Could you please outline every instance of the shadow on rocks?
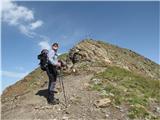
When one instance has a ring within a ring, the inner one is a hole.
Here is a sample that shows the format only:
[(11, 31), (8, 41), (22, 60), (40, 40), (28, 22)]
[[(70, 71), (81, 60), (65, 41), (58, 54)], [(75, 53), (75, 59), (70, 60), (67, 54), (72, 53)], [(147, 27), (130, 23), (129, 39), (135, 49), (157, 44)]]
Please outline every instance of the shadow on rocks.
[(42, 89), (44, 90), (40, 90), (34, 95), (37, 95), (45, 97), (47, 100), (48, 94), (48, 89)]

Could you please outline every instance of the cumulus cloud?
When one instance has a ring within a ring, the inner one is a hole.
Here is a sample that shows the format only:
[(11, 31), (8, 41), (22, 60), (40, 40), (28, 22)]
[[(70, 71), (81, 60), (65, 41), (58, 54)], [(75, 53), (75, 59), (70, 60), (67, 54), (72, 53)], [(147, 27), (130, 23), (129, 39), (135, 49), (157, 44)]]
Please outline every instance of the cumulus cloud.
[(41, 20), (38, 20), (38, 21), (31, 23), (31, 29), (33, 30), (41, 26), (43, 23)]
[(18, 28), (22, 34), (23, 34), (29, 37), (34, 38), (32, 37), (36, 35), (36, 33), (31, 31), (30, 30), (27, 26), (23, 25), (20, 25)]
[(7, 0), (2, 0), (2, 21), (7, 23), (8, 25), (17, 27), (20, 32), (25, 35), (31, 38), (35, 38), (36, 37), (42, 41), (38, 42), (38, 47), (39, 45), (41, 49), (50, 49), (49, 40), (49, 38), (43, 35), (36, 33), (35, 30), (43, 25), (43, 21), (41, 20), (36, 19), (33, 11), (24, 6), (20, 5), (17, 5), (15, 1)]
[(22, 73), (9, 71), (1, 71), (1, 75), (5, 77), (16, 78), (21, 78), (25, 77), (28, 73), (29, 72)]
[(38, 45), (42, 48), (40, 49), (48, 49), (49, 51), (50, 47), (49, 42), (47, 41), (41, 41), (41, 43), (40, 41)]
[(21, 31), (20, 32), (30, 37), (35, 35), (34, 31), (32, 31), (36, 29), (41, 26), (42, 26), (43, 22), (40, 20), (35, 19), (34, 12), (26, 7), (19, 5), (17, 5), (14, 1), (6, 0), (2, 0), (2, 21), (3, 21), (9, 24), (9, 25), (19, 27), (17, 28)]

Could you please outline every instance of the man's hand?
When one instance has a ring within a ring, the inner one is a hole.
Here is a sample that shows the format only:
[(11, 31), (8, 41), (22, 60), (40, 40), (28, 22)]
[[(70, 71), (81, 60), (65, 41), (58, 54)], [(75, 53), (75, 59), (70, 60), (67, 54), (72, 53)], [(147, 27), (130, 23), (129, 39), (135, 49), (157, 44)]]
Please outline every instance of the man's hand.
[(56, 63), (57, 67), (61, 67), (61, 62), (58, 61), (57, 65)]
[(67, 65), (61, 60), (58, 60), (59, 65), (56, 66), (63, 69), (65, 69), (63, 70), (67, 69)]

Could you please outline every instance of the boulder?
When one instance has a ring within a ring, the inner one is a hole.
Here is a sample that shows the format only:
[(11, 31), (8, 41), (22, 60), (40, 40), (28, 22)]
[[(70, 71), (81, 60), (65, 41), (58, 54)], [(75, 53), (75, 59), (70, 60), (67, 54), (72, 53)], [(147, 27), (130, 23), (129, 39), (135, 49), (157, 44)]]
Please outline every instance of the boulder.
[(102, 99), (95, 101), (94, 105), (98, 108), (99, 107), (100, 108), (104, 108), (110, 105), (111, 101), (109, 98), (105, 98), (103, 99)]

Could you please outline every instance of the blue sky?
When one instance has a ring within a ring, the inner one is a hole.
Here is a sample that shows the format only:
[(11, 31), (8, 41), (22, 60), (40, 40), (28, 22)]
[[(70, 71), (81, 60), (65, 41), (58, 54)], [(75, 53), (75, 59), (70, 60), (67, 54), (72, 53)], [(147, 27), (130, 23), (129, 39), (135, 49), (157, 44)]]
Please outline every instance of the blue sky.
[(59, 42), (60, 46), (59, 52), (62, 53), (67, 51), (74, 46), (74, 44), (88, 36), (92, 38), (97, 40), (101, 40), (117, 45), (121, 47), (130, 49), (137, 52), (142, 55), (156, 62), (156, 63), (160, 63), (158, 56), (159, 48), (159, 41), (158, 37), (159, 33), (159, 3), (157, 2), (113, 2), (50, 2), (52, 1), (44, 2), (35, 2), (31, 1), (27, 2), (12, 2), (8, 1), (10, 2), (3, 3), (4, 8), (2, 8), (2, 76), (2, 90), (7, 86), (14, 83), (24, 77), (28, 73), (35, 69), (38, 65), (37, 55), (43, 47), (47, 47), (48, 48), (51, 43), (55, 42)]

